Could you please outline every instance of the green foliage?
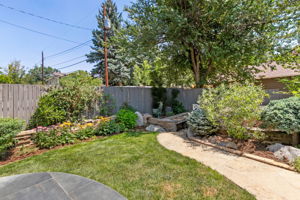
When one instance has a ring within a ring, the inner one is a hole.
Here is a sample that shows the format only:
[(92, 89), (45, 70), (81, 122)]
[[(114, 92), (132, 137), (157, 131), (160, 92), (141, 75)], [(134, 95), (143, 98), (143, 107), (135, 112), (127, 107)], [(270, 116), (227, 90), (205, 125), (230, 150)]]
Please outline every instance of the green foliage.
[(74, 134), (76, 139), (81, 140), (85, 140), (94, 136), (95, 134), (94, 128), (92, 127), (86, 127), (88, 128), (81, 129), (75, 132), (75, 134)]
[(56, 124), (65, 121), (70, 121), (74, 122), (82, 119), (82, 115), (84, 111), (89, 109), (93, 103), (96, 103), (96, 101), (100, 96), (100, 90), (96, 87), (100, 85), (100, 80), (92, 78), (88, 73), (81, 71), (76, 72), (72, 73), (65, 77), (61, 78), (60, 84), (62, 84), (57, 88), (53, 88), (39, 100), (38, 107), (36, 111), (30, 121), (29, 126), (31, 128), (38, 126), (46, 126)]
[(151, 52), (163, 57), (164, 63), (174, 69), (181, 69), (180, 71), (189, 71), (193, 76), (196, 86), (200, 87), (206, 84), (212, 84), (216, 85), (221, 82), (241, 81), (252, 78), (252, 73), (255, 68), (250, 66), (256, 66), (274, 59), (293, 49), (298, 38), (299, 28), (298, 22), (299, 16), (298, 10), (300, 5), (299, 1), (272, 1), (268, 0), (248, 1), (233, 0), (229, 1), (187, 0), (137, 0), (131, 7), (127, 8), (130, 20), (128, 30), (129, 35), (127, 40), (134, 45), (128, 46), (128, 52)]
[(251, 83), (241, 84), (235, 83), (227, 86), (223, 84), (215, 88), (204, 90), (202, 96), (200, 96), (198, 102), (201, 108), (204, 109), (207, 114), (208, 118), (214, 125), (219, 126), (227, 130), (228, 134), (233, 137), (241, 139), (247, 138), (247, 130), (245, 126), (252, 127), (260, 118), (261, 110), (260, 106), (264, 99), (267, 95), (261, 86), (257, 86)]
[(280, 82), (284, 83), (290, 94), (291, 94), (297, 97), (300, 97), (300, 76), (296, 76), (288, 79), (281, 79)]
[(24, 122), (20, 120), (7, 118), (0, 118), (0, 159), (3, 155), (4, 157), (5, 152), (15, 144), (15, 136), (22, 130), (24, 126)]
[(300, 157), (296, 158), (296, 160), (294, 162), (294, 166), (296, 170), (300, 173)]
[(126, 128), (130, 129), (135, 128), (136, 124), (137, 116), (133, 111), (126, 109), (121, 109), (121, 111), (120, 109), (116, 115), (116, 121), (119, 123), (124, 124)]
[(209, 135), (217, 131), (218, 130), (217, 126), (213, 125), (213, 124), (207, 117), (203, 109), (198, 109), (193, 111), (189, 114), (187, 121), (187, 122), (191, 131), (195, 134), (201, 136)]
[(122, 109), (129, 110), (133, 112), (136, 112), (136, 109), (130, 105), (129, 106), (128, 102), (124, 102), (122, 106), (120, 107), (120, 111)]
[(287, 99), (275, 100), (271, 101), (264, 109), (262, 113), (263, 128), (264, 127), (271, 128), (275, 128), (280, 130), (285, 131), (290, 134), (294, 132), (300, 132), (300, 113), (299, 115), (300, 107), (300, 98), (296, 97), (292, 97)]
[(115, 120), (110, 120), (112, 121), (107, 121), (99, 123), (99, 124), (94, 131), (94, 134), (98, 136), (105, 136), (110, 135), (115, 133), (119, 133), (124, 131), (127, 130), (126, 125), (122, 123)]
[(13, 81), (8, 75), (2, 74), (0, 72), (0, 84), (12, 84), (13, 82)]
[(99, 105), (99, 114), (102, 116), (110, 116), (112, 115), (115, 108), (116, 107), (114, 99), (109, 95), (108, 94), (104, 94), (100, 96)]
[(70, 128), (63, 127), (65, 128), (55, 128), (48, 130), (46, 130), (38, 131), (33, 139), (35, 144), (40, 148), (42, 149), (47, 148), (47, 149), (52, 148), (56, 146), (73, 143), (75, 142), (75, 135), (71, 132)]
[(135, 65), (134, 68), (133, 75), (134, 81), (134, 85), (141, 86), (151, 86), (152, 82), (151, 77), (150, 78), (151, 72), (153, 67), (149, 64), (149, 62), (145, 60), (141, 65), (142, 66)]
[[(40, 66), (34, 66), (34, 68), (30, 69), (27, 74), (26, 74), (24, 78), (24, 82), (28, 84), (41, 84), (42, 82), (42, 67)], [(60, 71), (56, 69), (51, 67), (44, 67), (44, 78), (45, 82), (52, 76), (54, 72), (58, 72)]]
[(64, 104), (66, 104), (62, 101), (63, 91), (59, 90), (53, 90), (44, 95), (39, 99), (38, 106), (35, 112), (31, 118), (28, 125), (29, 128), (34, 128), (38, 126), (47, 126), (56, 124), (61, 123), (65, 121), (67, 121), (67, 114), (65, 109), (64, 111)]
[(172, 95), (171, 98), (171, 102), (170, 102), (173, 112), (175, 115), (178, 114), (185, 112), (186, 112), (186, 111), (182, 103), (177, 100), (177, 98), (180, 92), (178, 89), (172, 89), (171, 94)]
[(19, 84), (23, 83), (23, 79), (25, 75), (25, 70), (23, 65), (22, 67), (20, 61), (14, 61), (8, 65), (7, 70), (7, 76), (11, 79), (13, 84)]
[(162, 106), (161, 111), (163, 113), (165, 112), (165, 108), (167, 103), (167, 90), (165, 88), (161, 87), (152, 87), (151, 91), (152, 95), (152, 108), (155, 109), (159, 109), (157, 108), (161, 107), (160, 105), (162, 104)]
[[(93, 37), (92, 41), (93, 45), (90, 53), (86, 55), (87, 57), (87, 62), (96, 64), (92, 70), (92, 76), (100, 75), (104, 81), (105, 70), (104, 65), (104, 46), (106, 45), (109, 51), (108, 55), (109, 75), (109, 81), (110, 85), (123, 85), (127, 83), (130, 79), (131, 73), (127, 63), (129, 62), (127, 57), (122, 57), (119, 52), (122, 47), (117, 44), (114, 40), (118, 31), (122, 29), (121, 23), (122, 21), (122, 15), (118, 12), (116, 4), (111, 0), (107, 0), (103, 2), (101, 7), (99, 10), (99, 14), (95, 17), (97, 18), (98, 26), (92, 33)], [(107, 17), (111, 20), (111, 29), (107, 30), (107, 40), (104, 44), (104, 29), (103, 31), (104, 23), (104, 18), (102, 6), (106, 6)]]

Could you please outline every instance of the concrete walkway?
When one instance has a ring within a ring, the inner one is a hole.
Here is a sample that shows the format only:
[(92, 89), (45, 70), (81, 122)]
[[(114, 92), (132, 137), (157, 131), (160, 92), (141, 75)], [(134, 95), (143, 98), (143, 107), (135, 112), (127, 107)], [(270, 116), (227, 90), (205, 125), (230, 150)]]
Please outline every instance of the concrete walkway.
[(252, 194), (259, 200), (300, 200), (300, 174), (256, 161), (247, 158), (241, 157), (215, 149), (215, 148), (204, 145), (191, 141), (186, 138), (184, 133), (162, 133), (157, 136), (157, 138), (160, 144), (169, 149), (196, 160), (212, 168)]

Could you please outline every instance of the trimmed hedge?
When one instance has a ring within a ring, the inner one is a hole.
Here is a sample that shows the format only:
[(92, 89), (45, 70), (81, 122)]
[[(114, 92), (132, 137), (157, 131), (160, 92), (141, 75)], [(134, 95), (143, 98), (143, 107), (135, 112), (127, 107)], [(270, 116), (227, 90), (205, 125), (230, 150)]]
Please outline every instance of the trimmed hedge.
[(262, 113), (262, 120), (263, 122), (262, 127), (265, 128), (275, 128), (288, 133), (291, 134), (295, 132), (300, 132), (300, 98), (296, 97), (292, 97), (287, 99), (275, 100), (271, 101), (265, 108), (263, 112)]

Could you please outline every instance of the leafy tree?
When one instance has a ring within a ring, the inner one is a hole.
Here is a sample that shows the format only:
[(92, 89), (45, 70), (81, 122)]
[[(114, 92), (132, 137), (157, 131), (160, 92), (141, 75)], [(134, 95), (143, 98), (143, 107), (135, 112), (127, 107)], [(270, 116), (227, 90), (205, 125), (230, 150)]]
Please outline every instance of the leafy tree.
[[(12, 79), (11, 81), (10, 77), (9, 77), (6, 75), (2, 73), (4, 72), (0, 71), (0, 84), (8, 84), (12, 83)], [(1, 67), (0, 69), (1, 71)]]
[(23, 82), (23, 79), (25, 75), (25, 70), (23, 65), (22, 67), (20, 61), (13, 61), (8, 65), (6, 70), (8, 78), (8, 80), (11, 80), (11, 83), (15, 84), (19, 84)]
[(97, 16), (98, 28), (92, 32), (93, 36), (93, 46), (90, 48), (92, 49), (90, 53), (86, 55), (87, 57), (87, 62), (96, 64), (92, 71), (93, 76), (100, 74), (104, 81), (105, 74), (104, 59), (104, 45), (108, 46), (108, 55), (109, 77), (109, 81), (110, 85), (124, 85), (129, 81), (130, 77), (130, 70), (126, 63), (126, 57), (122, 57), (122, 55), (118, 54), (118, 49), (121, 48), (114, 40), (113, 37), (117, 35), (115, 34), (122, 29), (122, 15), (118, 12), (116, 4), (111, 0), (106, 0), (102, 5), (106, 6), (107, 15), (111, 22), (111, 29), (107, 31), (107, 40), (106, 45), (104, 42), (104, 17), (102, 8), (99, 9), (99, 13)]
[(288, 79), (281, 79), (280, 82), (284, 83), (286, 87), (286, 88), (289, 92), (291, 94), (295, 96), (300, 97), (300, 76), (296, 76)]
[(155, 52), (160, 51), (170, 62), (168, 64), (174, 67), (186, 67), (193, 73), (193, 77), (197, 86), (201, 87), (206, 84), (217, 84), (220, 82), (236, 80), (241, 81), (252, 77), (252, 73), (257, 70), (254, 66), (273, 60), (279, 56), (284, 54), (294, 48), (298, 33), (300, 13), (299, 11), (300, 1), (266, 0), (248, 1), (250, 0), (230, 0), (226, 1), (214, 0), (137, 0), (128, 10), (133, 32), (130, 39), (134, 43), (133, 47), (141, 51), (146, 48), (151, 49)]
[[(30, 69), (26, 75), (25, 74), (24, 80), (26, 83), (33, 84), (38, 84), (42, 82), (42, 67), (40, 66), (35, 66), (34, 68)], [(51, 67), (44, 67), (44, 79), (45, 81), (49, 79), (52, 75), (54, 72), (58, 72), (60, 71), (56, 69)]]

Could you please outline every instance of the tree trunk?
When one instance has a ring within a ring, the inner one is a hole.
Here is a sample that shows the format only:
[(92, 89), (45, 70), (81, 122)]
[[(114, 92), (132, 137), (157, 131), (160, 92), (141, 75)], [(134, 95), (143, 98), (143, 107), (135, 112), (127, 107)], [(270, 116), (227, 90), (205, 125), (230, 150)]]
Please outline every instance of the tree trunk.
[(196, 85), (197, 88), (200, 88), (202, 86), (200, 82), (200, 64), (199, 55), (196, 53), (194, 48), (192, 46), (191, 51), (191, 55), (192, 65), (192, 69), (194, 74), (194, 78)]

